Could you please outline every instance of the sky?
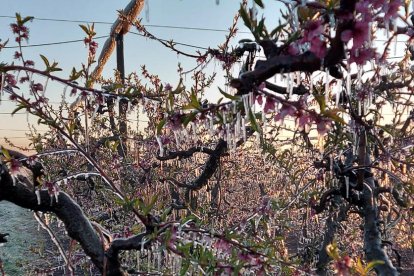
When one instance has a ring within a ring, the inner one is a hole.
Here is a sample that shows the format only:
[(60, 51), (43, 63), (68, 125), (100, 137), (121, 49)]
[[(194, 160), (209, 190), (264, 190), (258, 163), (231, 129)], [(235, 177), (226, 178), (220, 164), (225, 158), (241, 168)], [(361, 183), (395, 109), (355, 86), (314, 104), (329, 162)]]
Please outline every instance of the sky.
[[(18, 12), (23, 16), (32, 16), (36, 18), (29, 24), (30, 32), (29, 45), (46, 43), (61, 42), (81, 39), (85, 36), (78, 23), (45, 21), (39, 19), (55, 19), (103, 22), (108, 22), (108, 24), (95, 23), (96, 36), (104, 36), (109, 34), (111, 24), (117, 19), (117, 10), (123, 9), (130, 1), (90, 0), (86, 1), (76, 0), (69, 1), (45, 0), (2, 0), (2, 8), (0, 12), (0, 37), (3, 41), (10, 39), (8, 47), (16, 46), (9, 25), (13, 22), (13, 18), (7, 18)], [(231, 26), (233, 18), (240, 6), (240, 0), (221, 0), (218, 5), (215, 0), (147, 0), (146, 5), (139, 16), (145, 25), (150, 25), (212, 29), (216, 30), (191, 30), (179, 28), (153, 27), (147, 26), (148, 31), (160, 38), (205, 48), (210, 47), (214, 48), (225, 40), (226, 32), (217, 30), (227, 30)], [(145, 64), (150, 73), (159, 74), (163, 83), (177, 84), (179, 79), (177, 72), (177, 64), (181, 63), (185, 69), (191, 69), (196, 64), (195, 60), (175, 53), (163, 46), (158, 42), (132, 34), (127, 34), (124, 39), (125, 65), (126, 73), (140, 70), (140, 66)], [(36, 47), (29, 47), (24, 49), (25, 58), (34, 60), (36, 67), (41, 69), (45, 66), (38, 55), (43, 54), (51, 61), (56, 60), (64, 71), (55, 75), (67, 78), (72, 67), (80, 68), (81, 62), (86, 62), (87, 50), (82, 42)], [(0, 137), (14, 137), (17, 145), (25, 144), (24, 134), (27, 127), (26, 116), (17, 114), (12, 118), (6, 114), (15, 108), (10, 102), (3, 101), (0, 106)], [(275, 0), (267, 0), (265, 16), (270, 24), (275, 23), (278, 18), (280, 5)], [(241, 21), (239, 23), (240, 33), (232, 42), (232, 46), (237, 46), (239, 39), (252, 37)], [(0, 52), (0, 62), (12, 62), (15, 49), (9, 48)], [(116, 66), (114, 53), (103, 71), (103, 76), (111, 76)], [(57, 91), (47, 92), (52, 102), (59, 101), (63, 88), (51, 87)], [(224, 86), (223, 74), (219, 74), (218, 81), (210, 92), (212, 97), (218, 97), (217, 86)], [(194, 53), (198, 48), (184, 47), (179, 49), (189, 53)], [(212, 64), (210, 72), (215, 71), (220, 72), (220, 64)], [(105, 39), (96, 40), (100, 46), (104, 44)], [(45, 126), (38, 126), (43, 130)]]

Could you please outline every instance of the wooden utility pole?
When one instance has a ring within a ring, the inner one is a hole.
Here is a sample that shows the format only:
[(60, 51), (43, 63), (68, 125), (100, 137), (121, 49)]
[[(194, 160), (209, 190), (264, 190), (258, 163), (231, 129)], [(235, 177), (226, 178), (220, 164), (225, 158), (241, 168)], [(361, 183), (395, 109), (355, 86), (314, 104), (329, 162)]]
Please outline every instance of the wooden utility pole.
[[(120, 139), (121, 145), (120, 143), (122, 154), (120, 156), (125, 157), (127, 153), (127, 118), (128, 100), (122, 98), (119, 102), (119, 131)], [(116, 36), (116, 46), (117, 66), (117, 70), (119, 74), (120, 79), (123, 85), (125, 84), (125, 75), (124, 56), (123, 37), (123, 33), (118, 33)]]
[[(114, 48), (116, 48), (117, 63), (117, 69), (120, 75), (120, 79), (123, 85), (125, 82), (125, 74), (123, 42), (124, 35), (130, 30), (131, 26), (130, 22), (134, 20), (142, 10), (144, 6), (144, 0), (131, 0), (124, 10), (120, 13), (124, 16), (117, 19), (111, 27), (110, 37), (105, 42), (98, 60), (98, 64), (94, 70), (91, 76), (94, 82), (100, 78), (104, 67), (113, 52)], [(112, 131), (120, 135), (120, 144), (118, 148), (119, 154), (123, 157), (125, 157), (127, 152), (126, 144), (127, 128), (127, 118), (128, 101), (124, 99), (119, 100), (119, 124), (117, 130), (113, 114), (113, 100), (109, 99), (107, 103), (110, 114), (110, 120)]]

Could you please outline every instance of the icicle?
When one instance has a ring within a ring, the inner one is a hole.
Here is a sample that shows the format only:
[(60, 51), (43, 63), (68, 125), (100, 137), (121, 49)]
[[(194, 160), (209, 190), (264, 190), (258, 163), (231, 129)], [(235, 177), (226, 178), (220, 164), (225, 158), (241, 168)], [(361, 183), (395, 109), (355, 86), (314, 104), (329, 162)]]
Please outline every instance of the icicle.
[(334, 159), (332, 154), (328, 157), (330, 157), (330, 170), (331, 178), (335, 177), (334, 176)]
[(178, 137), (177, 131), (173, 130), (174, 138), (175, 136), (176, 146), (178, 147), (180, 145), (179, 136)]
[(212, 138), (214, 135), (214, 118), (213, 116), (215, 115), (211, 114), (209, 121), (210, 135)]
[(372, 45), (372, 32), (371, 34), (372, 28), (372, 22), (369, 22), (368, 29), (368, 41), (367, 39), (368, 43), (368, 46), (371, 47)]
[(309, 90), (311, 91), (309, 91), (311, 95), (313, 92), (313, 75), (311, 72), (310, 77), (310, 89)]
[(411, 0), (412, 12), (413, 15), (414, 13), (414, 0)]
[(385, 26), (385, 35), (387, 38), (388, 40), (389, 38), (390, 33), (389, 26), (389, 20), (388, 20), (384, 22)]
[(290, 98), (292, 97), (292, 93), (293, 89), (291, 89), (291, 85), (292, 86), (290, 73), (288, 73), (287, 76), (287, 91), (289, 95), (289, 99)]
[(242, 129), (243, 139), (245, 143), (247, 139), (246, 127), (245, 122), (245, 118), (243, 117), (241, 119), (242, 125)]
[(161, 254), (159, 251), (157, 254), (157, 271), (160, 271), (161, 269)]
[(0, 92), (0, 100), (1, 102), (1, 98), (4, 94), (3, 89), (4, 91), (5, 79), (5, 73), (3, 72), (1, 76)]
[(136, 260), (137, 270), (140, 271), (140, 251), (137, 251), (136, 254)]
[(45, 94), (47, 87), (49, 79), (50, 78), (47, 78), (44, 86), (42, 91), (41, 92), (41, 96), (44, 97), (45, 95)]
[(326, 73), (325, 78), (326, 76), (325, 82), (326, 80), (325, 85), (325, 101), (326, 105), (328, 105), (329, 99), (329, 80), (330, 82), (329, 74), (329, 70), (327, 67), (325, 70), (325, 75)]
[(349, 99), (351, 98), (351, 78), (350, 65), (348, 61), (347, 67), (347, 71), (346, 84), (346, 88)]
[(336, 99), (336, 107), (340, 106), (339, 105), (339, 101), (341, 97), (342, 89), (342, 80), (338, 80), (338, 82), (336, 88), (335, 101)]
[(131, 106), (132, 105), (130, 100), (126, 98), (127, 102), (127, 110), (128, 112), (132, 111)]
[(252, 92), (248, 94), (249, 96), (249, 106), (252, 107), (252, 111), (254, 115), (256, 112), (256, 107), (255, 102), (254, 95)]
[(235, 139), (239, 139), (240, 135), (240, 128), (241, 120), (241, 116), (240, 112), (237, 112), (236, 118), (236, 122), (234, 127), (235, 131)]
[(98, 103), (95, 107), (93, 112), (91, 116), (91, 120), (92, 122), (95, 118), (97, 112), (99, 108), (99, 107)]
[[(394, 56), (398, 55), (397, 54), (397, 49), (398, 39), (397, 41), (398, 36), (396, 35), (394, 39)], [(395, 23), (394, 26), (395, 30), (397, 26), (396, 25)], [(393, 31), (396, 32), (396, 30)]]
[(197, 140), (197, 134), (196, 129), (197, 131), (196, 126), (194, 122), (191, 122), (190, 124), (193, 134), (195, 140)]
[(63, 90), (63, 99), (66, 99), (66, 97), (68, 85), (65, 85), (64, 89)]
[(149, 22), (150, 20), (150, 13), (149, 4), (149, 0), (146, 0), (145, 3), (145, 11), (146, 21)]
[(226, 134), (226, 140), (231, 146), (231, 126), (228, 122), (228, 124), (226, 124), (225, 131), (226, 131), (225, 136)]
[(37, 199), (38, 206), (39, 205), (41, 205), (41, 200), (40, 191), (37, 189), (35, 192)]
[(353, 134), (353, 141), (354, 139), (353, 147), (353, 155), (356, 155), (357, 151), (357, 143), (358, 143), (357, 139), (357, 135), (355, 126), (354, 125)]
[(156, 136), (156, 139), (159, 145), (160, 155), (160, 157), (163, 157), (164, 155), (164, 149), (162, 143), (161, 138), (160, 136)]
[(54, 195), (56, 202), (57, 203), (58, 203), (58, 199), (59, 193), (58, 189), (55, 187), (54, 188)]
[(347, 176), (345, 176), (346, 193), (346, 198), (349, 198), (349, 177)]
[(253, 5), (251, 11), (251, 15), (252, 15), (251, 19), (252, 21), (256, 21), (257, 19), (257, 15), (258, 13), (255, 1), (253, 1)]
[(243, 95), (242, 98), (245, 111), (246, 117), (248, 113), (249, 111), (248, 100), (247, 96), (248, 98), (248, 95)]
[(150, 254), (151, 254), (150, 250), (146, 250), (147, 252), (147, 271), (151, 271), (151, 258)]
[(292, 26), (293, 31), (295, 32), (299, 29), (299, 25), (298, 10), (297, 6), (295, 4), (295, 6), (292, 11), (292, 15), (293, 19)]

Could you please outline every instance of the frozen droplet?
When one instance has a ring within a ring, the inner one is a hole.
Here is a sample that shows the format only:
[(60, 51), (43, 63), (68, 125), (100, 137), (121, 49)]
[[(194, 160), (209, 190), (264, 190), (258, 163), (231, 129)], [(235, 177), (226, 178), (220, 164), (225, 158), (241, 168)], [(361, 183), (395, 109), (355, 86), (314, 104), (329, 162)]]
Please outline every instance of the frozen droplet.
[(37, 189), (35, 192), (37, 199), (38, 206), (39, 205), (41, 205), (41, 200), (40, 191)]
[(44, 98), (46, 92), (47, 86), (48, 85), (49, 77), (48, 77), (45, 82), (43, 89), (41, 92), (41, 94)]
[(328, 105), (329, 99), (329, 84), (330, 80), (329, 75), (329, 70), (327, 67), (325, 70), (325, 79), (326, 77), (325, 82), (325, 101), (326, 105)]
[(351, 92), (351, 74), (349, 62), (348, 61), (347, 68), (346, 84), (346, 88), (347, 92), (349, 98), (351, 98), (352, 93)]
[(163, 145), (161, 139), (161, 137), (160, 136), (156, 136), (156, 139), (159, 145), (160, 157), (163, 157), (164, 155), (164, 150)]
[(346, 193), (346, 198), (349, 198), (349, 177), (347, 176), (345, 176)]
[(243, 139), (245, 143), (247, 139), (246, 127), (245, 122), (245, 117), (243, 117), (241, 119), (242, 125)]
[(1, 96), (5, 95), (4, 94), (5, 77), (5, 73), (3, 72), (1, 76), (0, 92), (0, 102), (1, 100)]

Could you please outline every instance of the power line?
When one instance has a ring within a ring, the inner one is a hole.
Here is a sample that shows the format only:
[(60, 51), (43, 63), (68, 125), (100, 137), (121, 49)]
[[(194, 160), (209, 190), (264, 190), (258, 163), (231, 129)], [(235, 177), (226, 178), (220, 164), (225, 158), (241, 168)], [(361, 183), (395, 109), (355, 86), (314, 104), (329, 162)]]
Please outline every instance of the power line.
[[(43, 43), (38, 44), (22, 45), (21, 46), (23, 48), (39, 47), (44, 46), (59, 45), (73, 43), (83, 42), (85, 40), (83, 39), (78, 39), (76, 40), (71, 40), (55, 42)], [(10, 49), (19, 48), (20, 46), (6, 46), (3, 48), (8, 49)], [(100, 36), (93, 38), (96, 39), (100, 39), (109, 37), (109, 35), (105, 35), (107, 36)]]
[[(28, 132), (32, 130), (24, 129), (10, 129), (0, 128), (0, 131), (9, 131), (24, 132)], [(37, 131), (48, 131), (46, 130), (41, 130), (37, 129)]]
[[(224, 29), (211, 28), (193, 27), (182, 26), (168, 25), (146, 24), (144, 24), (144, 27), (161, 28), (171, 29), (192, 30), (200, 31), (221, 32), (228, 32), (228, 30)], [(33, 20), (44, 21), (58, 22), (73, 23), (77, 23), (98, 24), (113, 25), (113, 22), (103, 21), (81, 20), (62, 19), (50, 18), (44, 18), (34, 17)], [(14, 16), (0, 15), (0, 18), (10, 18), (14, 19), (16, 17)], [(250, 34), (250, 32), (244, 31), (239, 31), (239, 33), (243, 33)]]
[[(200, 49), (207, 50), (209, 50), (210, 49), (205, 47), (193, 45), (185, 43), (173, 41), (173, 40), (162, 39), (160, 38), (155, 38), (158, 40), (164, 42), (172, 42), (174, 44), (188, 47)], [(143, 37), (150, 38), (151, 40), (151, 38), (142, 34), (130, 31), (129, 33)]]
[[(4, 99), (1, 99), (0, 102), (9, 102), (16, 103), (16, 101)], [(48, 101), (49, 104), (60, 104), (63, 102), (60, 102)]]
[(18, 113), (10, 114), (13, 112), (0, 112), (0, 115), (17, 115), (15, 114), (20, 115), (27, 114), (29, 113)]
[[(45, 46), (59, 45), (66, 44), (82, 42), (84, 42), (84, 39), (76, 39), (78, 40), (73, 40), (54, 42), (42, 43), (38, 44), (22, 45), (21, 47), (24, 48), (38, 47)], [(178, 42), (171, 40), (164, 39), (160, 38), (156, 38), (159, 40), (163, 42), (173, 42), (174, 44), (188, 47), (206, 50), (210, 49), (202, 46), (200, 46), (194, 45), (186, 43)], [(15, 49), (20, 47), (17, 44), (16, 46), (6, 46), (3, 48), (8, 49)], [(130, 33), (143, 37), (150, 38), (142, 34), (134, 32), (130, 32)], [(99, 36), (94, 38), (94, 39), (98, 39), (107, 38), (110, 36), (108, 35), (104, 36)]]

